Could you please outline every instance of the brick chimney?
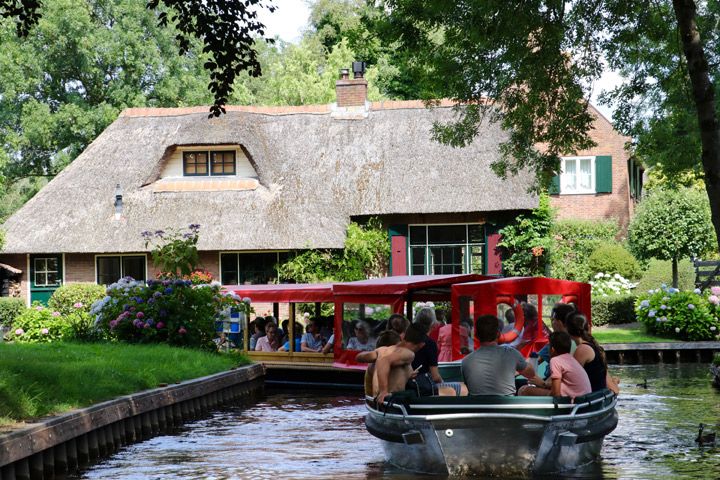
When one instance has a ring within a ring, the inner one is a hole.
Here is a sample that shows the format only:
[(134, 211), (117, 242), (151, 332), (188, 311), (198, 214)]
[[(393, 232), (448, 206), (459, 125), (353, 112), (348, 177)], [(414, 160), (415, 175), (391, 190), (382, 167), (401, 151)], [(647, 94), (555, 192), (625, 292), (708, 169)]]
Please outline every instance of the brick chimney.
[(353, 78), (349, 78), (349, 69), (344, 68), (340, 70), (340, 79), (336, 81), (336, 104), (338, 108), (357, 107), (364, 106), (367, 99), (367, 82), (364, 78), (365, 66), (365, 62), (352, 62)]

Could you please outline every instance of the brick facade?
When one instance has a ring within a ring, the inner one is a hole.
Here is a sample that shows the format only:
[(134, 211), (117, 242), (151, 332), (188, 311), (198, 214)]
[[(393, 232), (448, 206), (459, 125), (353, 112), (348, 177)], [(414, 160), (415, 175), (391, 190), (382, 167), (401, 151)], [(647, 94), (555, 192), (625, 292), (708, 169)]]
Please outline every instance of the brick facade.
[(558, 219), (616, 219), (623, 230), (626, 229), (633, 212), (633, 201), (630, 195), (629, 184), (629, 175), (627, 163), (629, 156), (625, 146), (630, 139), (621, 135), (613, 129), (611, 123), (600, 114), (596, 112), (596, 118), (593, 129), (590, 133), (597, 146), (591, 149), (577, 152), (577, 156), (589, 156), (608, 155), (612, 156), (612, 193), (551, 195), (551, 205), (558, 209)]

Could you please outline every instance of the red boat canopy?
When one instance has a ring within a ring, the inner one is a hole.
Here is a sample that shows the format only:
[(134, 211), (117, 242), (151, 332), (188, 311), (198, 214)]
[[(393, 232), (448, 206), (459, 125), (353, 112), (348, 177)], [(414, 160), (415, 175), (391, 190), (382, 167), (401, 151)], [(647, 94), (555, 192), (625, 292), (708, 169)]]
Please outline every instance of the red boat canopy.
[[(479, 281), (494, 278), (477, 274), (454, 274), (452, 275), (429, 275), (395, 276), (350, 282), (332, 285), (334, 294), (340, 296), (349, 296), (354, 295), (375, 297), (379, 295), (406, 295), (410, 293), (416, 295), (444, 293), (449, 294), (451, 285), (459, 283)], [(359, 301), (363, 299), (355, 299)]]
[(225, 290), (230, 291), (241, 297), (249, 297), (252, 302), (285, 303), (308, 302), (306, 303), (325, 302), (334, 302), (333, 284), (273, 284), (251, 285), (225, 286)]

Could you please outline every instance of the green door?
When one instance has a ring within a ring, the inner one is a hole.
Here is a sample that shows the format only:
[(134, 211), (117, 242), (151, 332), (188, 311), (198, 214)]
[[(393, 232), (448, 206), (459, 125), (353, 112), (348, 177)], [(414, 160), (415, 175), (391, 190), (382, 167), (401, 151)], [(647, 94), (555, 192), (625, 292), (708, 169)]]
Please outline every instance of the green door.
[(46, 305), (49, 299), (57, 288), (62, 284), (62, 255), (52, 255), (42, 254), (40, 255), (31, 255), (30, 260), (30, 291), (31, 303), (37, 301)]

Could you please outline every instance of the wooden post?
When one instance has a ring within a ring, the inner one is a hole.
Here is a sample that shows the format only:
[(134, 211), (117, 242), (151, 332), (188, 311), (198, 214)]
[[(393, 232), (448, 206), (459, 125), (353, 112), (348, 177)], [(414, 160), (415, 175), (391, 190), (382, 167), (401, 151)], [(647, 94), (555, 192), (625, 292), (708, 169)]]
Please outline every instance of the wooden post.
[(289, 317), (288, 330), (289, 346), (288, 351), (291, 353), (295, 352), (295, 341), (294, 343), (295, 335), (295, 328), (294, 328), (296, 313), (296, 303), (289, 303)]
[(76, 439), (71, 439), (66, 443), (66, 447), (67, 465), (68, 471), (73, 471), (78, 468), (77, 449), (77, 443)]
[(414, 322), (413, 321), (413, 313), (412, 302), (412, 298), (410, 293), (408, 293), (406, 300), (406, 316), (410, 323)]
[(273, 315), (275, 318), (275, 319), (279, 321), (280, 314), (279, 313), (279, 303), (275, 302), (274, 304), (273, 302)]
[(60, 443), (53, 448), (54, 452), (54, 461), (55, 473), (64, 473), (68, 470), (67, 447), (65, 443)]

